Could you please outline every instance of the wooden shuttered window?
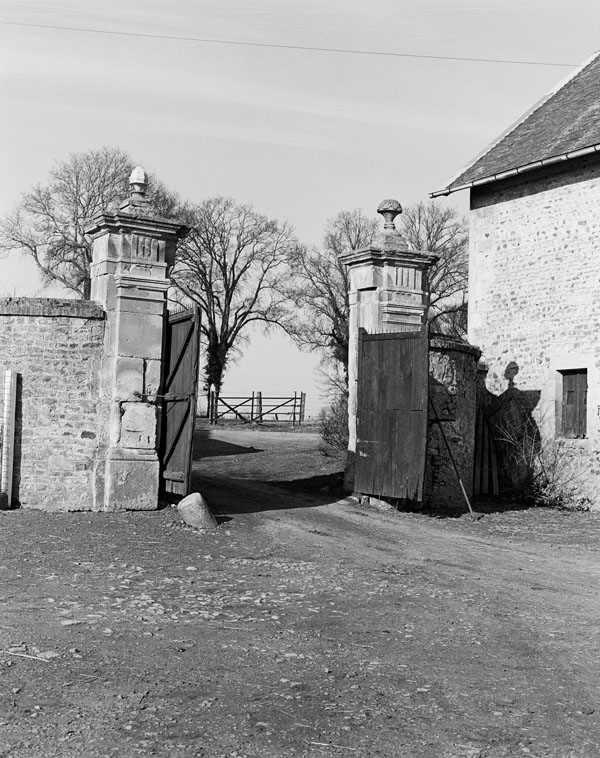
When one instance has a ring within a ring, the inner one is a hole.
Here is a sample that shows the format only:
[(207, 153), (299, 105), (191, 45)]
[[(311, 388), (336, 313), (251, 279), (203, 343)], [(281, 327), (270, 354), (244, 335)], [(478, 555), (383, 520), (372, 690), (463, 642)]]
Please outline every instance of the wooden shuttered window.
[(562, 379), (562, 403), (561, 436), (567, 438), (585, 438), (587, 430), (586, 418), (587, 414), (587, 370), (569, 370), (561, 371)]

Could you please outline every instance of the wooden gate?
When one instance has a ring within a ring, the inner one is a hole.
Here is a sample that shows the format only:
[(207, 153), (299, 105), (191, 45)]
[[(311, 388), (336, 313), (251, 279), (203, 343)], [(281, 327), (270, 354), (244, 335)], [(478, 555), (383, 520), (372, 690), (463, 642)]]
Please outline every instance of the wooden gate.
[(163, 492), (185, 495), (189, 492), (191, 473), (192, 444), (195, 419), (200, 325), (200, 317), (197, 309), (190, 309), (168, 315), (165, 322), (165, 338), (163, 354), (163, 385), (160, 442), (161, 472), (161, 488)]
[(427, 429), (428, 373), (428, 340), (426, 331), (383, 334), (368, 334), (361, 329), (359, 344), (356, 470), (355, 475), (355, 491), (365, 494), (422, 501)]

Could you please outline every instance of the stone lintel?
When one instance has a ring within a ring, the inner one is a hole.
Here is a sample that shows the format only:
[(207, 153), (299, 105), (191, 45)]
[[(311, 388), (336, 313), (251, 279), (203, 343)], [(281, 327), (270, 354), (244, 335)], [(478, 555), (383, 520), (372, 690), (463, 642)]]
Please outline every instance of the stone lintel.
[[(146, 276), (135, 274), (115, 274), (114, 281), (117, 288), (117, 297), (144, 297), (143, 293), (160, 293), (160, 301), (164, 300), (163, 294), (169, 289), (170, 283), (166, 278), (166, 264), (162, 264), (154, 263), (152, 267), (158, 269), (157, 274), (158, 278), (151, 276)], [(132, 290), (138, 290), (138, 293), (132, 293)]]
[(398, 317), (405, 316), (409, 318), (423, 317), (426, 309), (425, 304), (413, 304), (405, 301), (401, 303), (389, 302), (382, 304), (382, 314), (383, 320), (388, 320), (392, 318), (396, 319)]

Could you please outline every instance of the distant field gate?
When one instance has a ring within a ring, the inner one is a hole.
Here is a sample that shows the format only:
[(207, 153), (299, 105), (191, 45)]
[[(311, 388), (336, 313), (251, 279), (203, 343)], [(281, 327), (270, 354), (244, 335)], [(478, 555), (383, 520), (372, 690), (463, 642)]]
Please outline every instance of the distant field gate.
[(428, 384), (429, 361), (428, 356), (428, 338), (426, 330), (378, 334), (370, 334), (361, 328), (359, 338), (358, 360), (357, 433), (355, 483), (355, 491), (375, 496), (421, 501), (423, 497), (423, 486), (426, 460)]
[(162, 492), (184, 495), (188, 494), (190, 486), (193, 437), (196, 406), (200, 326), (200, 315), (197, 309), (193, 308), (173, 313), (169, 313), (165, 321), (165, 332), (163, 352), (163, 386), (159, 450), (161, 465), (161, 488)]

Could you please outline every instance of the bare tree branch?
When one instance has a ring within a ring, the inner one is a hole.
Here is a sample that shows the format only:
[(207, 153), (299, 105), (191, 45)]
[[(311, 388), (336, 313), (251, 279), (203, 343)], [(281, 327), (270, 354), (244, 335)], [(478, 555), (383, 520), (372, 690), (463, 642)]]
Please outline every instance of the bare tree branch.
[(340, 212), (327, 223), (322, 250), (298, 247), (291, 262), (294, 278), (287, 283), (283, 290), (296, 307), (288, 322), (288, 331), (299, 346), (323, 352), (324, 364), (330, 361), (340, 364), (346, 374), (348, 362), (348, 279), (345, 266), (339, 261), (339, 254), (363, 247), (371, 243), (378, 226), (378, 222), (365, 216), (360, 210)]
[[(113, 208), (128, 195), (128, 179), (135, 164), (126, 153), (118, 149), (104, 147), (100, 149), (70, 155), (68, 159), (55, 165), (46, 184), (36, 186), (24, 194), (15, 211), (4, 219), (0, 225), (0, 252), (19, 251), (33, 259), (41, 274), (44, 286), (56, 282), (84, 298), (90, 298), (91, 241), (84, 235), (87, 224), (98, 213)], [(183, 213), (186, 209), (175, 193), (171, 192), (151, 175), (149, 194), (150, 200), (160, 215), (169, 216)]]
[(198, 304), (203, 312), (201, 328), (207, 343), (206, 390), (212, 385), (219, 393), (230, 353), (244, 337), (248, 326), (255, 322), (286, 327), (285, 320), (287, 316), (284, 306), (287, 298), (279, 286), (289, 268), (289, 261), (297, 244), (290, 226), (259, 214), (250, 206), (237, 204), (232, 198), (213, 197), (191, 208), (187, 221), (192, 231), (180, 244), (171, 277), (174, 284), (190, 300)]
[(466, 330), (468, 267), (468, 230), (466, 221), (459, 217), (455, 209), (444, 207), (435, 200), (426, 204), (422, 203), (406, 208), (401, 217), (401, 232), (413, 249), (432, 252), (439, 256), (439, 260), (429, 271), (430, 298), (429, 321), (434, 328), (455, 337), (464, 338)]

